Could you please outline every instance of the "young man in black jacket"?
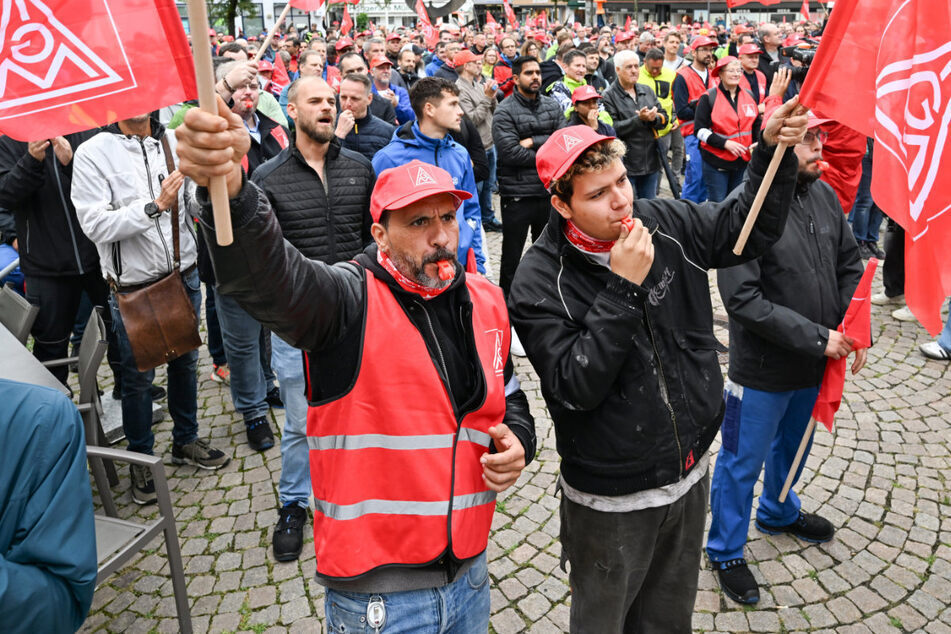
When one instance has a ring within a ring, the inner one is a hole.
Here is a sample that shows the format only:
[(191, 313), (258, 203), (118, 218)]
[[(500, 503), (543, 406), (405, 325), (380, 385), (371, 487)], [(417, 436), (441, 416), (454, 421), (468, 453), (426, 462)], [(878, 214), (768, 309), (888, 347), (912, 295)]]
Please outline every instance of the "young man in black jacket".
[[(819, 179), (822, 144), (821, 119), (811, 119), (809, 133), (794, 149), (799, 163), (796, 193), (782, 237), (760, 258), (718, 272), (719, 288), (730, 319), (730, 360), (722, 441), (711, 488), (712, 519), (706, 549), (727, 597), (747, 605), (759, 601), (758, 586), (744, 558), (754, 487), (765, 462), (766, 468), (756, 519), (757, 529), (767, 534), (788, 533), (814, 544), (830, 540), (835, 532), (831, 523), (822, 517), (804, 512), (793, 490), (782, 503), (778, 499), (812, 412), (828, 358), (841, 359), (851, 352), (851, 340), (837, 330), (863, 272), (858, 247), (833, 189)], [(852, 374), (864, 366), (866, 349), (857, 350)], [(808, 447), (796, 475), (797, 480), (808, 455)]]
[[(415, 160), (380, 173), (371, 200), (373, 245), (352, 261), (331, 266), (305, 257), (285, 240), (265, 195), (243, 179), (238, 164), (248, 145), (247, 134), (219, 101), (219, 116), (191, 110), (178, 132), (182, 172), (204, 187), (212, 175), (226, 175), (234, 234), (232, 246), (216, 246), (206, 189), (199, 188), (204, 224), (222, 291), (231, 294), (281, 338), (307, 352), (308, 440), (316, 508), (314, 518), (318, 581), (327, 586), (326, 611), (330, 629), (379, 629), (385, 622), (407, 630), (446, 631), (462, 625), (484, 631), (488, 628), (489, 596), (485, 550), (497, 493), (512, 485), (535, 451), (534, 422), (509, 360), (508, 318), (501, 292), (479, 276), (467, 276), (456, 258), (458, 231), (456, 208), (470, 193), (456, 189), (446, 170)], [(451, 598), (458, 607), (443, 618), (445, 602)]]
[(749, 186), (729, 204), (699, 204), (674, 200), (637, 201), (632, 210), (634, 195), (622, 160), (624, 144), (580, 125), (557, 131), (538, 153), (538, 170), (555, 210), (543, 236), (527, 251), (508, 295), (511, 318), (540, 380), (541, 389), (553, 421), (561, 464), (561, 536), (563, 559), (571, 562), (571, 632), (689, 632), (696, 592), (707, 498), (707, 451), (718, 430), (723, 411), (722, 382), (716, 352), (707, 269), (735, 265), (761, 253), (781, 235), (795, 184), (795, 156), (785, 155), (742, 257), (731, 253), (777, 141), (797, 143), (805, 132), (806, 118), (794, 100), (776, 111), (752, 160)]

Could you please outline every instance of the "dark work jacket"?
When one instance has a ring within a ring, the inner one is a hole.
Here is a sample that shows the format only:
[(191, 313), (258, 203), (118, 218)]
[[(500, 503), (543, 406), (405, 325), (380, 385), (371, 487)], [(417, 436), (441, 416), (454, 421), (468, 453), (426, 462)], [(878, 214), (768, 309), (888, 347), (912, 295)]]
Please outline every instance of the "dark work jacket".
[(855, 239), (833, 189), (822, 180), (797, 190), (782, 237), (760, 257), (738, 266), (718, 271), (719, 290), (729, 316), (730, 340), (729, 378), (737, 384), (764, 391), (779, 392), (819, 386), (827, 363), (824, 353), (828, 340), (828, 331), (836, 329), (843, 317), (864, 269)]
[(477, 128), (468, 115), (463, 115), (460, 124), (460, 131), (451, 133), (452, 138), (467, 150), (473, 165), (473, 173), (475, 182), (478, 183), (486, 180), (489, 176), (489, 168), (487, 154)]
[(399, 71), (398, 73), (402, 81), (404, 86), (409, 90), (414, 86), (419, 79), (418, 74), (414, 72), (406, 73)]
[(247, 154), (248, 162), (248, 176), (252, 177), (257, 167), (280, 153), (284, 148), (273, 132), (277, 128), (282, 129), (285, 139), (289, 140), (289, 133), (287, 129), (265, 115), (257, 111), (258, 121), (258, 128), (261, 138), (260, 143), (251, 137), (251, 146)]
[[(27, 275), (55, 276), (99, 273), (99, 257), (95, 246), (86, 236), (79, 225), (70, 194), (73, 161), (64, 167), (56, 158), (52, 146), (48, 147), (44, 161), (37, 161), (28, 152), (28, 144), (3, 135), (0, 139), (0, 207), (12, 212), (15, 219), (21, 269)], [(99, 130), (92, 130), (65, 136), (74, 152), (79, 145), (96, 134)]]
[[(627, 151), (623, 160), (629, 176), (636, 176), (648, 174), (659, 171), (661, 167), (656, 145), (655, 133), (667, 126), (667, 113), (659, 103), (655, 93), (650, 87), (640, 84), (634, 84), (637, 97), (636, 102), (617, 80), (603, 95), (604, 109), (611, 115), (617, 135), (626, 145)], [(657, 108), (657, 116), (653, 122), (642, 121), (638, 115), (638, 110), (643, 107)]]
[(540, 68), (542, 75), (541, 93), (548, 94), (548, 89), (550, 86), (563, 78), (565, 74), (564, 69), (553, 59), (544, 61), (540, 64)]
[(260, 167), (252, 179), (265, 193), (273, 209), (285, 238), (305, 256), (331, 264), (353, 258), (370, 242), (370, 195), (375, 184), (375, 176), (371, 165), (361, 154), (342, 148), (335, 136), (331, 141), (325, 159), (325, 170), (327, 182), (310, 167), (296, 146), (291, 146)]
[[(432, 357), (444, 357), (448, 391), (457, 411), (475, 407), (484, 398), (485, 382), (479, 373), (471, 322), (471, 302), (461, 268), (450, 288), (433, 300), (425, 302), (419, 296), (402, 290), (376, 262), (376, 245), (372, 245), (353, 261), (330, 265), (307, 258), (285, 240), (266, 196), (252, 183), (245, 183), (237, 198), (230, 201), (234, 238), (233, 244), (222, 248), (215, 243), (212, 215), (206, 189), (199, 187), (197, 195), (202, 206), (201, 219), (219, 278), (219, 291), (234, 297), (249, 314), (288, 343), (309, 353), (311, 363), (310, 385), (318, 390), (311, 398), (323, 400), (338, 397), (349, 389), (361, 363), (362, 329), (366, 312), (366, 271), (386, 282), (412, 323), (417, 326)], [(391, 566), (360, 578), (361, 585), (372, 586), (374, 578), (405, 587), (441, 586), (453, 580), (457, 571), (468, 564), (447, 556), (438, 563), (422, 567)], [(507, 386), (505, 422), (523, 444), (527, 464), (535, 455), (535, 425), (524, 393), (517, 386), (510, 358), (504, 367)], [(401, 404), (393, 403), (395, 415), (400, 412)], [(333, 586), (333, 580), (320, 580)]]
[(775, 148), (758, 147), (751, 160), (748, 185), (735, 197), (721, 203), (695, 203), (668, 199), (636, 200), (633, 212), (653, 234), (654, 263), (644, 283), (635, 285), (588, 258), (564, 239), (562, 218), (554, 213), (542, 236), (531, 246), (519, 264), (508, 299), (511, 320), (535, 370), (555, 428), (562, 475), (572, 487), (591, 494), (622, 495), (678, 482), (701, 459), (717, 434), (722, 417), (723, 383), (716, 352), (707, 269), (732, 266), (763, 253), (782, 233), (795, 187), (797, 160), (793, 153), (785, 153), (742, 258), (731, 252)]
[(435, 71), (433, 77), (443, 78), (447, 80), (454, 84), (458, 80), (459, 76), (456, 70), (449, 66), (445, 64)]
[[(565, 125), (564, 111), (553, 97), (539, 93), (534, 100), (527, 99), (516, 89), (511, 96), (504, 99), (496, 109), (492, 125), (493, 140), (497, 151), (497, 177), (501, 195), (513, 197), (549, 197), (548, 193), (538, 176), (535, 158), (536, 153), (554, 131)], [(531, 137), (533, 144), (531, 148), (523, 148), (518, 141)]]
[(367, 115), (363, 118), (355, 121), (355, 125), (342, 142), (343, 147), (363, 155), (368, 161), (372, 161), (373, 157), (377, 152), (388, 144), (395, 130), (396, 126), (380, 119), (368, 111)]
[[(597, 122), (598, 126), (596, 132), (603, 136), (617, 136), (614, 128), (610, 125), (605, 123), (599, 119)], [(587, 123), (581, 120), (580, 116), (576, 110), (573, 110), (567, 121), (567, 126), (582, 125), (587, 125)]]
[(368, 112), (383, 121), (392, 125), (397, 125), (397, 118), (395, 109), (388, 100), (375, 98), (369, 103)]

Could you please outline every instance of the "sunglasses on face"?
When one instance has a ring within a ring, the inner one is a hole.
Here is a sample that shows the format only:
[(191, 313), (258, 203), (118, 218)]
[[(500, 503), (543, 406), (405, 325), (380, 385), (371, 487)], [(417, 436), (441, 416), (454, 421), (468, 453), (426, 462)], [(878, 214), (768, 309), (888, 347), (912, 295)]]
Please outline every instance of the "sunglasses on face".
[(801, 143), (805, 145), (812, 145), (817, 139), (821, 144), (825, 144), (828, 138), (828, 133), (822, 130), (814, 131), (809, 129), (806, 133)]

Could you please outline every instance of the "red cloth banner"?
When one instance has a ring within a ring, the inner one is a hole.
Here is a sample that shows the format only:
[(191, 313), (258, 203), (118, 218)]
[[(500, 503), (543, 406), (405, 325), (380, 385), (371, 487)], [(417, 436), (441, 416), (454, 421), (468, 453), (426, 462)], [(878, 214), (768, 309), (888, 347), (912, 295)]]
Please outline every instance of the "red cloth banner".
[(324, 2), (324, 0), (287, 0), (291, 7), (304, 11), (309, 12), (317, 11)]
[(354, 24), (350, 16), (349, 11), (347, 6), (344, 7), (343, 15), (340, 27), (340, 31), (342, 35), (347, 35), (353, 28)]
[(830, 117), (876, 140), (871, 193), (877, 205), (906, 230), (906, 303), (930, 334), (936, 335), (944, 325), (940, 317), (941, 304), (951, 291), (951, 179), (945, 176), (951, 168), (951, 100), (951, 72), (951, 7), (946, 0), (860, 0), (840, 0), (832, 13), (799, 99), (824, 117)]
[(628, 15), (625, 21), (624, 30), (626, 32), (630, 32), (632, 27), (632, 19), (630, 15)]
[(727, 0), (727, 6), (732, 9), (733, 8), (754, 2), (767, 6), (778, 4), (784, 0)]
[(809, 0), (803, 0), (802, 5), (800, 11), (801, 17), (802, 15), (803, 20), (807, 22), (811, 20), (810, 13)]
[[(191, 53), (175, 3), (170, 0), (4, 0), (0, 36), (0, 132), (22, 141), (40, 140), (98, 127), (196, 97), (197, 93)], [(205, 26), (196, 30), (197, 41), (202, 45), (208, 44)]]
[[(837, 330), (854, 340), (853, 349), (868, 348), (871, 344), (871, 286), (878, 263), (877, 259), (871, 258), (855, 291), (842, 322)], [(836, 360), (828, 358), (819, 394), (811, 416), (825, 425), (830, 432), (833, 430), (834, 417), (841, 404), (848, 361), (847, 357)]]
[(506, 18), (510, 26), (511, 26), (515, 29), (519, 29), (519, 24), (516, 18), (515, 13), (509, 1), (509, 0), (503, 0), (503, 6)]
[(420, 25), (420, 30), (423, 34), (425, 43), (428, 49), (433, 50), (438, 40), (438, 32), (433, 25), (423, 2), (423, 0), (417, 0), (415, 6), (415, 10), (418, 16)]

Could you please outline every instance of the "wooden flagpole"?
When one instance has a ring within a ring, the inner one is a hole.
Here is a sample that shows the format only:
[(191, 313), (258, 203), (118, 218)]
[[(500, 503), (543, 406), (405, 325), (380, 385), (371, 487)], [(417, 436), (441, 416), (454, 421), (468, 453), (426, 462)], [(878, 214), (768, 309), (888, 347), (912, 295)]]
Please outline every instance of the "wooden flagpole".
[(816, 419), (812, 416), (805, 431), (789, 472), (785, 481), (784, 486), (778, 498), (779, 503), (784, 503), (792, 485), (797, 471), (802, 460), (807, 447), (816, 427)]
[[(192, 36), (192, 49), (200, 107), (204, 111), (217, 115), (218, 111), (214, 75), (212, 67), (211, 50), (206, 37), (200, 37), (209, 25), (205, 0), (187, 0), (187, 9)], [(221, 246), (229, 246), (233, 240), (226, 176), (219, 176), (211, 179), (208, 188), (212, 204), (217, 243)]]
[(291, 3), (288, 2), (275, 22), (272, 26), (263, 42), (253, 60), (255, 62), (259, 62), (265, 53), (277, 31), (283, 23), (287, 16), (291, 7)]
[(788, 146), (783, 142), (779, 142), (769, 165), (757, 192), (750, 210), (733, 250), (734, 254), (740, 256), (743, 251), (769, 189)]

